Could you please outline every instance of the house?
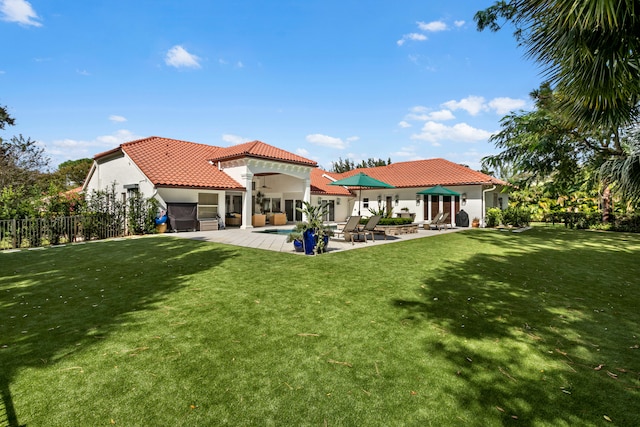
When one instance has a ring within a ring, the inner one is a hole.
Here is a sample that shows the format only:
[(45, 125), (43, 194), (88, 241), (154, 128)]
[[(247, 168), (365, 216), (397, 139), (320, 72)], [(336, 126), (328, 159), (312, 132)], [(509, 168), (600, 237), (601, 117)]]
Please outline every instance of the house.
[[(203, 224), (217, 219), (246, 228), (284, 220), (292, 222), (303, 219), (297, 209), (305, 201), (328, 207), (327, 221), (343, 221), (360, 209), (364, 212), (382, 206), (396, 214), (408, 209), (418, 222), (431, 219), (440, 210), (452, 212), (451, 219), (462, 208), (472, 217), (481, 217), (486, 208), (495, 206), (506, 207), (506, 195), (499, 194), (504, 182), (444, 159), (436, 159), (395, 163), (391, 165), (358, 170), (396, 187), (382, 190), (362, 189), (360, 201), (357, 194), (344, 187), (329, 184), (358, 171), (336, 174), (321, 170), (314, 161), (259, 141), (255, 141), (229, 147), (219, 147), (154, 136), (125, 143), (113, 149), (96, 155), (83, 188), (86, 193), (114, 186), (125, 202), (133, 192), (140, 192), (146, 197), (155, 197), (165, 209), (182, 209), (191, 212), (195, 224)], [(461, 197), (416, 196), (419, 191), (440, 184), (460, 193)]]

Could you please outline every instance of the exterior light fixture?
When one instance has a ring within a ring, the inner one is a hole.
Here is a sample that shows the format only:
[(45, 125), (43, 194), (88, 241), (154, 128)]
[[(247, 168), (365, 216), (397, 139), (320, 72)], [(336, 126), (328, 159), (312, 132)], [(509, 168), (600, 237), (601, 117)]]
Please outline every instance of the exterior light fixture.
[(380, 196), (379, 194), (377, 198), (378, 202), (381, 202), (382, 198), (381, 194)]
[(421, 197), (419, 194), (416, 194), (416, 205), (418, 206), (420, 205)]
[(339, 205), (340, 205), (341, 201), (342, 200), (338, 197), (336, 200), (336, 204)]
[(397, 193), (395, 196), (395, 205), (398, 206), (399, 202), (399, 196)]
[(318, 203), (317, 201), (318, 205), (320, 205), (322, 204), (322, 198), (318, 197)]
[(465, 206), (467, 201), (467, 193), (462, 193), (461, 198), (462, 205)]

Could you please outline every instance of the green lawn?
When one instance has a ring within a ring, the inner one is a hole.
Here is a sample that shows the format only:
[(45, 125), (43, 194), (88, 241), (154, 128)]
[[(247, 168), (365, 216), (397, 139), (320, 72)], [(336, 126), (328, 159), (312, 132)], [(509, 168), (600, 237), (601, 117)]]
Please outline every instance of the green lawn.
[(212, 425), (341, 426), (640, 425), (640, 236), (538, 227), (524, 233), (475, 230), (313, 257), (263, 251), (159, 236), (0, 254), (0, 419), (0, 424), (35, 426), (208, 426)]

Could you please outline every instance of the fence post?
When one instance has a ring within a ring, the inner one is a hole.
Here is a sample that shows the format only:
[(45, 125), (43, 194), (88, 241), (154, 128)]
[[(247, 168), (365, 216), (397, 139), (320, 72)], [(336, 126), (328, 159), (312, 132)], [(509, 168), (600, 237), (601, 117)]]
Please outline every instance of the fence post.
[(16, 249), (17, 247), (17, 242), (16, 223), (16, 218), (12, 219), (11, 227), (12, 243), (12, 249)]

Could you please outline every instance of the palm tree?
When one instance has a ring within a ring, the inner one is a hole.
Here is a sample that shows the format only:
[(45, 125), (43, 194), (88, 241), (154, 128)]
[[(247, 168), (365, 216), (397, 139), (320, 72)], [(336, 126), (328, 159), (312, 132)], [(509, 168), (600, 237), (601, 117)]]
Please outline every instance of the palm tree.
[(618, 191), (626, 197), (629, 201), (636, 202), (640, 202), (640, 140), (634, 139), (626, 142), (623, 146), (625, 151), (625, 155), (613, 157), (602, 164), (600, 168), (600, 173), (601, 179), (605, 182), (614, 184), (614, 189)]
[(501, 28), (497, 20), (502, 17), (516, 26), (515, 35), (521, 45), (526, 47), (528, 56), (543, 64), (545, 77), (565, 96), (564, 107), (573, 119), (587, 124), (615, 128), (631, 123), (638, 117), (638, 102), (640, 98), (640, 61), (638, 55), (640, 51), (640, 2), (633, 0), (513, 0), (508, 1), (498, 1), (492, 6), (476, 14), (475, 18), (479, 31), (488, 28), (494, 32)]

